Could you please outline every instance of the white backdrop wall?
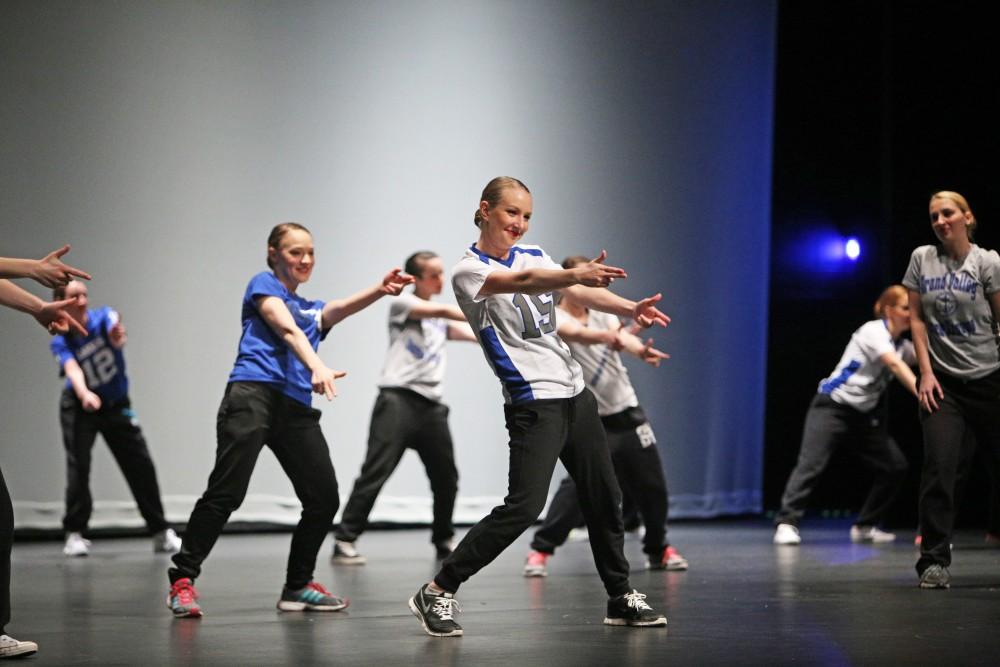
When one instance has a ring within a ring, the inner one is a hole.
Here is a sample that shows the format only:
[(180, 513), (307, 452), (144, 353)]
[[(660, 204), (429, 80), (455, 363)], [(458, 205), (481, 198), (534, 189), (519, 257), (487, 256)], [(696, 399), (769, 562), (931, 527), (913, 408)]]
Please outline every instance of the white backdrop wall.
[[(129, 327), (128, 359), (133, 401), (151, 446), (171, 519), (182, 521), (206, 482), (214, 457), (214, 419), (240, 336), (240, 301), (248, 277), (262, 269), (269, 227), (285, 219), (302, 222), (314, 231), (318, 264), (304, 296), (329, 299), (366, 287), (416, 249), (434, 249), (451, 265), (477, 234), (470, 220), (482, 187), (493, 175), (508, 174), (524, 179), (535, 195), (535, 217), (526, 242), (542, 244), (555, 258), (607, 248), (610, 260), (631, 273), (617, 291), (635, 297), (661, 290), (674, 324), (654, 336), (674, 358), (659, 371), (632, 364), (633, 379), (658, 435), (677, 516), (706, 516), (760, 509), (775, 7), (774, 1), (552, 2), (8, 2), (0, 4), (0, 256), (39, 256), (67, 241), (74, 245), (69, 261), (92, 272), (91, 303), (114, 305)], [(0, 408), (0, 458), (21, 526), (58, 526), (65, 468), (56, 415), (60, 383), (44, 332), (27, 317), (4, 310), (0, 371), (6, 386)], [(459, 519), (474, 520), (506, 492), (506, 448), (499, 387), (476, 346), (452, 346), (446, 395), (461, 473)], [(319, 351), (330, 366), (349, 371), (333, 404), (316, 398), (344, 497), (360, 466), (387, 335), (385, 301), (337, 326)], [(429, 485), (411, 453), (389, 483), (373, 518), (420, 520), (429, 517)], [(242, 518), (286, 520), (295, 513), (292, 488), (269, 453), (263, 454)], [(100, 523), (138, 523), (126, 485), (100, 442), (91, 479)]]

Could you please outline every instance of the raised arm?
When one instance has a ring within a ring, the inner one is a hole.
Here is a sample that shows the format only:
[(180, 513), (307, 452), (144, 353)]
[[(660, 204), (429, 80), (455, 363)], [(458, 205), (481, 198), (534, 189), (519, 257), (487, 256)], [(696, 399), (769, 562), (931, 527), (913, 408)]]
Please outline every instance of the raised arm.
[(87, 387), (83, 370), (75, 359), (67, 359), (63, 365), (63, 370), (84, 410), (88, 412), (92, 412), (101, 408), (101, 398)]
[(313, 349), (307, 337), (297, 325), (287, 307), (280, 298), (273, 296), (257, 297), (256, 303), (258, 311), (263, 319), (312, 373), (311, 383), (314, 392), (323, 394), (330, 401), (337, 395), (334, 380), (346, 376), (345, 372), (332, 370), (325, 365)]
[(24, 277), (31, 278), (47, 287), (53, 288), (66, 284), (75, 278), (82, 278), (90, 280), (91, 276), (87, 273), (63, 263), (60, 258), (70, 251), (70, 246), (67, 244), (38, 260), (13, 258), (0, 258), (0, 278), (15, 278)]
[(46, 302), (16, 285), (8, 280), (0, 279), (0, 305), (4, 305), (31, 315), (52, 334), (64, 334), (72, 330), (84, 335), (88, 334), (86, 329), (70, 316), (64, 309), (75, 302), (75, 298), (52, 302)]
[[(921, 302), (919, 293), (914, 290), (908, 290), (908, 298), (911, 318), (910, 327), (920, 375), (917, 390), (917, 397), (921, 407), (928, 412), (932, 412), (938, 408), (935, 396), (939, 399), (943, 397), (943, 391), (933, 372), (930, 359), (928, 337), (926, 323), (923, 317)], [(991, 298), (991, 306), (993, 302)]]
[(593, 260), (570, 269), (529, 269), (515, 272), (495, 271), (488, 276), (480, 290), (480, 295), (486, 296), (509, 293), (538, 294), (580, 285), (595, 287), (606, 287), (616, 278), (628, 277), (623, 269), (604, 265), (607, 253), (602, 250), (601, 254)]
[(327, 302), (323, 309), (322, 318), (322, 329), (329, 329), (347, 317), (356, 313), (365, 308), (384, 296), (388, 295), (397, 296), (406, 285), (413, 282), (413, 277), (402, 273), (401, 269), (395, 268), (385, 275), (379, 283), (345, 298)]
[(410, 319), (441, 318), (447, 319), (459, 322), (465, 322), (466, 318), (459, 307), (453, 304), (437, 303), (430, 301), (421, 301), (421, 303), (414, 304), (406, 316)]

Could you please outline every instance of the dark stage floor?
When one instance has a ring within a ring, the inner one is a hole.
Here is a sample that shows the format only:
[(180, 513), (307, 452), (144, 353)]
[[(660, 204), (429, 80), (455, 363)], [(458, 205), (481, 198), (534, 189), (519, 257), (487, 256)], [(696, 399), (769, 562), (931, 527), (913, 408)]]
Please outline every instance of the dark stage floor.
[[(15, 545), (13, 635), (40, 643), (40, 654), (28, 660), (41, 664), (246, 665), (515, 665), (824, 664), (1000, 664), (1000, 551), (981, 546), (982, 533), (962, 533), (957, 539), (951, 591), (920, 591), (916, 586), (912, 533), (885, 547), (851, 545), (843, 521), (806, 524), (802, 547), (773, 547), (770, 526), (762, 521), (683, 523), (672, 529), (673, 542), (692, 563), (688, 573), (634, 571), (632, 581), (670, 620), (667, 630), (603, 627), (604, 596), (585, 542), (571, 542), (554, 557), (547, 579), (524, 579), (520, 572), (528, 535), (460, 590), (464, 638), (428, 638), (407, 608), (406, 600), (434, 571), (433, 555), (424, 530), (369, 532), (359, 544), (370, 563), (361, 567), (330, 566), (328, 543), (322, 553), (316, 579), (353, 601), (346, 613), (283, 613), (276, 610), (289, 534), (227, 535), (221, 539), (198, 585), (206, 615), (202, 620), (174, 620), (165, 606), (167, 557), (152, 555), (147, 539), (96, 539), (89, 559), (68, 560), (56, 542), (24, 542)], [(640, 542), (632, 536), (626, 551), (635, 568), (641, 567)]]

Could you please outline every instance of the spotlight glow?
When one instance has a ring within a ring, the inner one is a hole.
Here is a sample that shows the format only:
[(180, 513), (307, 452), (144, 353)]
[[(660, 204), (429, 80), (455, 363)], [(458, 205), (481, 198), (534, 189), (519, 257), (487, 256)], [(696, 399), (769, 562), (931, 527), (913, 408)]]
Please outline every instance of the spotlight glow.
[(853, 262), (857, 260), (861, 253), (860, 244), (856, 238), (848, 238), (844, 245), (844, 253), (847, 258)]

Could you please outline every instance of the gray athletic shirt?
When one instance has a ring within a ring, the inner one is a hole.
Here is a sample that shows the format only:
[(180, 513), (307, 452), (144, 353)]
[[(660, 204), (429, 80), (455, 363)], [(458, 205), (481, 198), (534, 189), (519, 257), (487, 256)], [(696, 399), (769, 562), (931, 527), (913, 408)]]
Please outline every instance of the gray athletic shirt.
[(1000, 356), (992, 311), (987, 296), (1000, 291), (1000, 255), (995, 251), (989, 251), (973, 244), (967, 256), (961, 261), (952, 260), (939, 246), (931, 245), (918, 247), (913, 251), (908, 269), (902, 282), (904, 286), (919, 293), (923, 317), (927, 328), (931, 361), (934, 367), (950, 375), (968, 379), (981, 378), (1000, 368)]
[(378, 387), (395, 387), (409, 389), (433, 401), (442, 402), (442, 386), (446, 363), (445, 347), (447, 339), (448, 324), (446, 319), (436, 318), (410, 319), (409, 315), (414, 306), (424, 301), (410, 292), (401, 295), (392, 301), (389, 313), (389, 325), (390, 343), (380, 381)]

